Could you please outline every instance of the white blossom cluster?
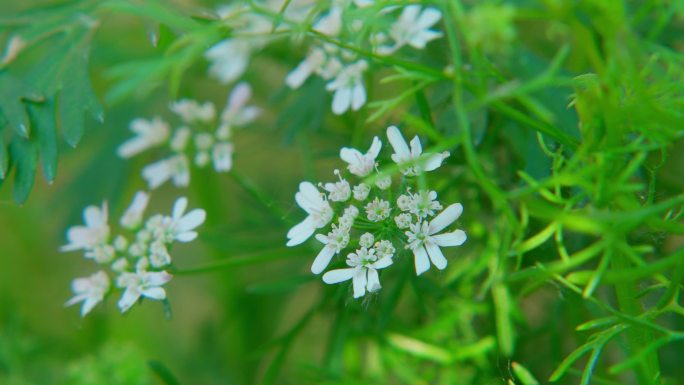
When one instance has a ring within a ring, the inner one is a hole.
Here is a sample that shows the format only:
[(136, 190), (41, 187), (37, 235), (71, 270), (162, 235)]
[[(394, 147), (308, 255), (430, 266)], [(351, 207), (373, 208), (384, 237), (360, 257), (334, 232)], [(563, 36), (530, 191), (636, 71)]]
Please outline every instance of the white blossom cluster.
[(158, 117), (148, 120), (139, 118), (132, 121), (130, 127), (135, 136), (120, 145), (117, 150), (118, 156), (127, 159), (154, 148), (167, 146), (171, 154), (142, 168), (142, 175), (151, 190), (155, 189), (170, 180), (176, 187), (187, 187), (190, 182), (190, 162), (203, 169), (211, 163), (217, 172), (228, 172), (232, 169), (234, 147), (231, 140), (233, 128), (240, 127), (254, 121), (260, 113), (260, 108), (247, 104), (252, 92), (248, 83), (240, 83), (231, 92), (226, 106), (218, 117), (214, 104), (210, 102), (200, 103), (194, 100), (185, 99), (174, 102), (170, 106), (171, 111), (180, 118), (182, 124), (171, 132), (170, 124)]
[[(129, 236), (123, 235), (111, 236), (109, 223), (107, 202), (103, 203), (101, 207), (89, 206), (84, 209), (84, 225), (74, 226), (67, 230), (68, 245), (61, 247), (60, 251), (70, 251), (83, 250), (85, 258), (92, 260), (103, 269), (90, 276), (74, 279), (72, 283), (73, 297), (64, 305), (69, 306), (82, 302), (81, 317), (85, 316), (99, 303), (115, 291), (123, 291), (117, 305), (122, 313), (126, 312), (143, 297), (155, 300), (166, 300), (166, 291), (162, 286), (172, 279), (172, 275), (166, 271), (172, 262), (170, 251), (174, 242), (190, 242), (196, 238), (197, 234), (194, 230), (204, 222), (206, 214), (203, 209), (195, 209), (186, 213), (188, 202), (185, 197), (177, 198), (170, 216), (158, 214), (143, 220), (144, 212), (149, 201), (149, 194), (141, 191), (136, 193), (132, 202), (120, 219), (120, 226), (129, 232)], [(105, 269), (109, 269), (116, 278), (112, 280)]]
[(381, 288), (378, 271), (393, 265), (393, 259), (404, 249), (412, 251), (417, 276), (424, 273), (433, 265), (441, 270), (447, 267), (447, 261), (440, 248), (461, 245), (466, 241), (466, 234), (461, 230), (443, 231), (460, 217), (463, 207), (458, 202), (445, 208), (438, 200), (436, 191), (417, 188), (416, 175), (437, 169), (450, 153), (423, 153), (420, 141), (416, 135), (408, 144), (397, 127), (391, 125), (387, 130), (387, 137), (393, 150), (391, 158), (399, 167), (403, 176), (399, 188), (393, 189), (392, 178), (378, 173), (378, 159), (382, 146), (381, 140), (376, 136), (366, 154), (352, 148), (341, 148), (340, 157), (347, 165), (349, 180), (338, 170), (333, 171), (339, 180), (317, 186), (310, 182), (302, 182), (294, 200), (308, 214), (304, 220), (289, 230), (287, 246), (295, 246), (304, 242), (316, 233), (314, 238), (324, 245), (311, 266), (311, 272), (318, 275), (326, 269), (335, 255), (346, 255), (347, 268), (327, 271), (322, 278), (325, 283), (332, 284), (351, 280), (355, 299), (364, 296), (366, 292), (375, 292)]
[[(439, 38), (442, 34), (431, 29), (441, 18), (441, 12), (437, 9), (413, 4), (404, 6), (384, 5), (385, 1), (361, 0), (334, 0), (327, 11), (317, 18), (313, 26), (313, 30), (341, 43), (357, 45), (359, 35), (363, 33), (368, 39), (369, 49), (380, 55), (390, 55), (406, 45), (421, 50), (432, 40)], [(329, 42), (318, 42), (311, 47), (307, 56), (286, 78), (286, 84), (293, 89), (299, 88), (311, 75), (317, 75), (327, 81), (326, 90), (333, 92), (332, 111), (339, 116), (349, 110), (357, 111), (366, 103), (367, 97), (364, 81), (364, 75), (369, 63), (350, 50), (338, 48), (340, 44)], [(361, 8), (373, 13), (373, 18), (382, 17), (392, 19), (389, 31), (374, 32), (364, 24), (363, 19), (358, 17)]]

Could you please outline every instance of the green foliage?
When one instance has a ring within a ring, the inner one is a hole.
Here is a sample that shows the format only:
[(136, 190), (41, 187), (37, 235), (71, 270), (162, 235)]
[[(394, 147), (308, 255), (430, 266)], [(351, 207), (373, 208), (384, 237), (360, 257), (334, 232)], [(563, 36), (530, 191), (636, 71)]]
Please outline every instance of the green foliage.
[[(487, 1), (436, 0), (420, 2), (441, 9), (443, 37), (419, 53), (407, 48), (392, 56), (378, 56), (365, 45), (370, 28), (388, 26), (368, 9), (356, 44), (338, 42), (311, 29), (312, 19), (298, 24), (286, 18), (287, 1), (278, 14), (249, 1), (253, 11), (277, 21), (285, 30), (274, 32), (274, 42), (256, 55), (246, 76), (268, 110), (261, 127), (241, 132), (236, 147), (236, 170), (223, 178), (204, 174), (192, 188), (211, 222), (201, 236), (205, 249), (192, 250), (198, 261), (176, 266), (177, 281), (188, 280), (186, 297), (174, 303), (173, 331), (161, 330), (162, 317), (121, 321), (120, 328), (160, 333), (156, 341), (143, 331), (136, 335), (149, 352), (166, 353), (166, 342), (182, 353), (157, 362), (141, 350), (111, 345), (68, 366), (68, 384), (135, 384), (160, 383), (358, 384), (679, 384), (684, 378), (680, 362), (684, 340), (684, 309), (680, 301), (684, 276), (684, 200), (681, 177), (684, 116), (684, 9), (680, 2), (572, 1), (553, 0)], [(122, 116), (106, 132), (121, 132), (134, 112), (148, 117), (166, 108), (159, 106), (182, 95), (225, 100), (225, 89), (207, 80), (201, 54), (232, 32), (210, 12), (156, 1), (80, 1), (1, 17), (0, 37), (20, 36), (27, 44), (0, 69), (0, 184), (13, 177), (13, 197), (21, 203), (29, 196), (39, 164), (48, 182), (57, 177), (58, 129), (67, 145), (75, 146), (91, 123), (85, 116), (103, 117), (97, 94)], [(363, 301), (349, 300), (349, 286), (326, 286), (307, 270), (320, 245), (313, 242), (297, 249), (283, 247), (286, 229), (298, 219), (292, 197), (299, 180), (315, 180), (330, 163), (341, 169), (337, 154), (341, 146), (359, 146), (392, 123), (429, 141), (429, 150), (452, 152), (447, 164), (427, 177), (444, 201), (462, 202), (465, 209), (460, 225), (470, 237), (464, 248), (449, 255), (448, 269), (415, 277), (409, 252), (397, 259), (397, 268), (382, 274), (383, 290)], [(282, 89), (282, 78), (302, 59), (307, 43), (319, 41), (347, 48), (370, 63), (367, 82), (370, 103), (358, 112), (332, 118), (324, 82), (311, 78), (297, 91)], [(29, 248), (42, 221), (14, 211), (5, 222), (29, 241), (12, 249), (17, 266), (54, 265), (55, 255)], [(30, 347), (0, 338), (0, 379), (22, 383), (21, 375), (3, 376), (16, 357), (33, 357)], [(84, 175), (98, 175), (108, 159), (98, 161), (84, 148), (82, 155), (69, 154)], [(92, 147), (112, 155), (121, 137), (98, 135)], [(63, 195), (73, 217), (96, 193), (87, 197)], [(100, 179), (83, 176), (74, 182), (75, 189), (92, 188)], [(112, 201), (137, 186), (131, 181), (115, 186)], [(106, 28), (109, 17), (130, 23), (130, 30)], [(94, 332), (115, 340), (121, 329), (103, 327)], [(180, 330), (193, 329), (186, 346), (175, 340)], [(71, 362), (63, 352), (54, 353), (53, 361)], [(12, 246), (15, 236), (2, 235), (0, 241)], [(103, 47), (94, 67), (88, 57)], [(71, 341), (71, 350), (93, 349)], [(16, 283), (0, 268), (9, 288)], [(34, 310), (40, 316), (64, 310)], [(61, 322), (62, 329), (74, 329), (71, 320)]]

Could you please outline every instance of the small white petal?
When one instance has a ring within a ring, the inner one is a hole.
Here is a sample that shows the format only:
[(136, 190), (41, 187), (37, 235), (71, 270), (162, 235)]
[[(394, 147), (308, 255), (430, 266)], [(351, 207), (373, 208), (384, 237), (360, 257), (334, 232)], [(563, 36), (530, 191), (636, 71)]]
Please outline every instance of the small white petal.
[(141, 294), (146, 297), (149, 298), (157, 300), (162, 300), (166, 298), (166, 293), (164, 289), (160, 287), (153, 287), (142, 290)]
[(447, 265), (447, 261), (440, 249), (437, 245), (431, 242), (428, 242), (425, 244), (426, 250), (433, 265), (435, 265), (439, 270), (443, 270)]
[(420, 275), (425, 272), (429, 270), (430, 266), (430, 262), (428, 254), (424, 247), (421, 246), (413, 250), (414, 256), (414, 260), (416, 272), (417, 275)]
[(130, 309), (137, 301), (140, 297), (141, 294), (138, 290), (131, 288), (128, 289), (127, 288), (118, 302), (118, 306), (123, 314)]
[(287, 234), (288, 241), (286, 245), (289, 247), (295, 246), (300, 244), (307, 240), (313, 234), (316, 229), (315, 222), (314, 218), (308, 215), (304, 220), (290, 229)]
[(330, 284), (334, 284), (349, 280), (353, 277), (356, 270), (355, 268), (346, 268), (342, 269), (332, 270), (325, 273), (322, 278), (325, 283)]
[(188, 203), (188, 199), (185, 197), (179, 197), (175, 202), (172, 211), (172, 217), (175, 219), (180, 219), (185, 211), (187, 207)]
[(374, 269), (367, 269), (367, 283), (366, 287), (368, 292), (373, 292), (377, 291), (381, 289), (381, 285), (379, 279), (378, 272)]
[(443, 153), (431, 154), (426, 154), (426, 158), (423, 164), (423, 169), (426, 171), (431, 171), (436, 169), (441, 166), (442, 162), (450, 155), (447, 151)]
[(192, 230), (203, 224), (206, 218), (206, 211), (202, 209), (194, 209), (182, 217), (178, 222), (177, 231), (182, 232)]
[(335, 249), (329, 246), (325, 246), (318, 254), (313, 263), (311, 267), (311, 272), (316, 275), (321, 273), (329, 264), (331, 260), (335, 253)]
[(366, 102), (366, 92), (363, 83), (359, 81), (354, 85), (352, 93), (351, 108), (355, 111), (359, 110)]
[(430, 222), (428, 231), (430, 235), (434, 234), (440, 231), (451, 224), (459, 218), (463, 211), (463, 207), (460, 203), (456, 203), (447, 207)]
[(454, 232), (446, 233), (432, 236), (432, 237), (436, 244), (443, 247), (454, 246), (459, 246), (463, 244), (467, 239), (466, 233), (461, 230), (455, 230)]
[(354, 298), (358, 298), (364, 295), (366, 290), (367, 278), (366, 269), (360, 268), (356, 268), (356, 272), (354, 274), (352, 283), (353, 283)]
[(418, 136), (416, 136), (410, 141), (411, 155), (414, 158), (418, 158), (422, 153), (422, 146), (420, 140)]
[(187, 232), (180, 233), (175, 236), (175, 240), (186, 243), (192, 241), (197, 238), (198, 234), (197, 232), (191, 231), (185, 231)]
[(393, 264), (393, 261), (391, 256), (387, 256), (382, 258), (375, 262), (371, 265), (374, 269), (382, 269), (387, 267)]
[(347, 87), (343, 87), (336, 90), (333, 96), (333, 100), (332, 109), (334, 114), (338, 115), (342, 114), (348, 110), (351, 104), (352, 100), (352, 92), (351, 88)]
[[(395, 126), (390, 126), (387, 130), (387, 136), (390, 143), (393, 148), (396, 155), (400, 158), (406, 158), (410, 157), (410, 153), (408, 145), (405, 140), (398, 128)], [(396, 158), (394, 162), (397, 162)], [(395, 158), (393, 154), (393, 159)]]

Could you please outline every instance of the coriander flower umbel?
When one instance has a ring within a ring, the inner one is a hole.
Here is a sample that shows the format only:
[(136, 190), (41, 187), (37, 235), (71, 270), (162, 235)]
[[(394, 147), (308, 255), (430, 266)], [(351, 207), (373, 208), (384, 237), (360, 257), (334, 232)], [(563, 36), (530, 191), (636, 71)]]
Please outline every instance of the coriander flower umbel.
[(121, 157), (126, 158), (136, 155), (152, 147), (167, 146), (169, 154), (164, 158), (151, 163), (142, 169), (142, 175), (150, 189), (155, 189), (170, 180), (176, 187), (188, 187), (191, 176), (191, 162), (200, 169), (211, 164), (216, 172), (228, 172), (232, 169), (234, 147), (232, 140), (232, 133), (235, 128), (244, 126), (254, 121), (261, 112), (259, 108), (248, 103), (252, 93), (250, 86), (244, 82), (236, 85), (229, 95), (225, 108), (218, 115), (213, 103), (184, 99), (171, 103), (168, 108), (180, 119), (180, 126), (170, 133), (170, 124), (158, 118), (149, 122), (142, 119), (135, 119), (130, 127), (139, 135), (120, 145), (118, 152)]
[(83, 215), (85, 226), (72, 226), (67, 232), (68, 244), (61, 247), (59, 251), (90, 250), (106, 243), (108, 240), (110, 229), (108, 223), (108, 208), (105, 201), (101, 207), (93, 206), (86, 207)]
[(441, 20), (442, 15), (440, 11), (434, 8), (424, 8), (422, 11), (420, 5), (409, 5), (404, 7), (399, 18), (390, 28), (389, 35), (394, 41), (393, 46), (379, 46), (378, 53), (382, 55), (388, 55), (394, 53), (403, 46), (408, 45), (417, 49), (423, 49), (429, 42), (442, 36), (442, 33), (429, 29)]
[[(86, 208), (86, 224), (97, 224), (96, 228), (107, 228), (106, 237), (98, 235), (98, 241), (78, 248), (62, 248), (63, 251), (83, 249), (85, 257), (93, 260), (101, 266), (108, 266), (116, 278), (116, 289), (110, 289), (110, 281), (108, 276), (103, 270), (87, 278), (79, 278), (73, 281), (72, 286), (75, 296), (67, 302), (67, 306), (83, 301), (81, 315), (85, 316), (98, 303), (113, 292), (124, 291), (118, 304), (122, 312), (126, 311), (142, 297), (158, 300), (166, 299), (166, 292), (161, 286), (170, 280), (172, 276), (165, 270), (172, 264), (171, 249), (174, 242), (190, 242), (198, 236), (194, 230), (204, 222), (206, 215), (203, 209), (195, 209), (186, 213), (188, 202), (184, 196), (175, 201), (171, 215), (156, 214), (143, 221), (143, 214), (150, 197), (148, 193), (138, 191), (130, 205), (122, 216), (120, 222), (122, 229), (129, 232), (128, 236), (121, 234), (115, 236), (113, 242), (109, 241), (109, 228), (107, 222), (106, 208), (93, 210), (93, 206)], [(72, 234), (82, 226), (71, 228), (68, 234)]]
[[(404, 143), (409, 154), (406, 159), (397, 157), (397, 138), (404, 139), (396, 126), (387, 131), (395, 152), (391, 157), (400, 163), (402, 170), (411, 169), (401, 177), (401, 183), (392, 183), (392, 176), (381, 173), (375, 177), (375, 183), (366, 180), (372, 170), (381, 165), (382, 159), (380, 152), (383, 143), (375, 136), (369, 152), (365, 155), (354, 149), (344, 147), (340, 153), (340, 159), (348, 164), (346, 176), (336, 168), (333, 173), (339, 181), (320, 184), (324, 191), (319, 191), (311, 182), (302, 182), (295, 197), (296, 203), (308, 213), (307, 218), (287, 232), (288, 246), (298, 245), (316, 233), (315, 238), (324, 245), (315, 258), (311, 267), (312, 274), (321, 274), (331, 265), (339, 264), (335, 260), (337, 255), (347, 255), (347, 268), (331, 270), (323, 274), (323, 281), (330, 284), (343, 282), (351, 279), (355, 298), (380, 289), (378, 271), (392, 265), (402, 253), (408, 256), (413, 254), (416, 274), (422, 274), (430, 268), (430, 260), (438, 269), (444, 269), (448, 263), (439, 247), (462, 245), (466, 239), (465, 233), (460, 230), (442, 234), (437, 234), (457, 219), (462, 210), (461, 204), (452, 204), (444, 210), (437, 191), (426, 188), (425, 179), (420, 183), (414, 176), (438, 169), (445, 154), (423, 154), (418, 137), (412, 141), (413, 154), (408, 149), (408, 144)], [(362, 204), (364, 215), (359, 215), (358, 203)]]

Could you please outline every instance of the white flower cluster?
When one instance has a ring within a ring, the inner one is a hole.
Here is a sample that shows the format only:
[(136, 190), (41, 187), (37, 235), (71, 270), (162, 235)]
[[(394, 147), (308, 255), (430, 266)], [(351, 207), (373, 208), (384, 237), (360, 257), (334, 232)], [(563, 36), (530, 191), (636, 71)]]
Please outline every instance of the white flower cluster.
[[(388, 35), (383, 32), (369, 33), (370, 49), (381, 55), (390, 55), (406, 45), (422, 50), (428, 42), (442, 36), (439, 32), (429, 29), (441, 20), (441, 12), (433, 8), (422, 8), (418, 5), (398, 6), (385, 6), (380, 2), (369, 0), (338, 0), (332, 2), (331, 8), (318, 19), (313, 26), (314, 30), (329, 37), (342, 42), (358, 43), (358, 36), (366, 27), (361, 19), (355, 17), (358, 13), (358, 9), (366, 9), (370, 12), (376, 12), (375, 17), (381, 16), (392, 17), (396, 9), (402, 9), (398, 19), (392, 23)], [(368, 67), (368, 63), (350, 50), (341, 49), (334, 43), (320, 43), (311, 47), (307, 56), (286, 78), (285, 82), (290, 88), (297, 89), (314, 73), (327, 81), (326, 90), (333, 92), (332, 111), (339, 116), (350, 109), (354, 111), (358, 110), (366, 103), (367, 97), (364, 81), (364, 74)]]
[[(157, 300), (163, 300), (167, 297), (163, 285), (173, 277), (165, 270), (173, 263), (169, 252), (174, 242), (189, 242), (197, 238), (197, 233), (193, 230), (204, 222), (206, 214), (201, 208), (185, 213), (188, 202), (185, 197), (178, 198), (173, 207), (171, 216), (157, 214), (143, 221), (143, 215), (149, 200), (149, 195), (141, 190), (135, 196), (131, 204), (120, 219), (120, 225), (131, 233), (131, 238), (120, 234), (112, 239), (108, 219), (108, 208), (106, 202), (100, 207), (90, 206), (84, 210), (84, 225), (70, 227), (67, 232), (68, 244), (62, 247), (61, 251), (83, 250), (85, 257), (102, 266), (107, 266), (117, 277), (114, 281), (114, 286), (123, 292), (118, 302), (118, 306), (122, 313), (127, 311), (142, 297)], [(112, 291), (110, 277), (103, 269), (90, 276), (76, 279), (72, 282), (73, 297), (65, 303), (67, 307), (82, 301), (81, 316), (85, 316)]]
[(192, 100), (185, 99), (171, 103), (170, 108), (182, 121), (182, 125), (171, 132), (170, 125), (159, 117), (150, 120), (136, 119), (131, 122), (130, 130), (136, 135), (119, 146), (117, 151), (119, 156), (127, 159), (153, 148), (168, 145), (172, 154), (143, 168), (142, 175), (147, 182), (150, 189), (155, 189), (170, 179), (176, 187), (187, 187), (190, 182), (190, 159), (197, 167), (206, 167), (211, 163), (217, 172), (228, 172), (232, 168), (233, 146), (231, 140), (233, 128), (245, 125), (256, 119), (260, 112), (258, 107), (246, 105), (251, 96), (251, 87), (246, 83), (240, 83), (231, 92), (226, 106), (218, 118), (214, 105), (209, 102), (202, 103)]
[(444, 208), (438, 200), (436, 191), (411, 188), (417, 186), (414, 176), (438, 168), (450, 153), (423, 153), (420, 141), (417, 136), (408, 144), (397, 127), (391, 125), (387, 130), (387, 136), (394, 151), (390, 158), (398, 165), (404, 177), (398, 191), (392, 191), (392, 178), (387, 176), (375, 175), (373, 184), (365, 182), (373, 172), (377, 173), (378, 161), (382, 143), (378, 137), (374, 138), (369, 150), (365, 154), (354, 148), (341, 148), (340, 155), (352, 177), (359, 181), (353, 186), (338, 169), (334, 171), (339, 181), (319, 185), (323, 192), (310, 182), (302, 182), (294, 200), (308, 215), (303, 221), (291, 228), (287, 235), (287, 246), (294, 246), (303, 243), (318, 231), (330, 227), (315, 235), (316, 239), (324, 245), (311, 266), (312, 273), (319, 274), (325, 270), (335, 255), (346, 254), (347, 268), (328, 271), (322, 276), (323, 281), (330, 284), (352, 280), (355, 299), (364, 296), (366, 292), (375, 292), (381, 288), (378, 271), (393, 264), (393, 259), (401, 249), (411, 250), (417, 275), (427, 272), (432, 264), (442, 271), (448, 263), (440, 247), (458, 246), (466, 242), (466, 234), (461, 230), (441, 232), (459, 218), (462, 212), (462, 204), (456, 203)]
[[(273, 38), (274, 26), (271, 20), (263, 15), (253, 12), (251, 8), (247, 2), (235, 2), (228, 5), (220, 6), (216, 12), (221, 20), (230, 31), (230, 36), (216, 44), (206, 51), (204, 57), (211, 62), (209, 74), (224, 84), (228, 84), (240, 78), (248, 68), (252, 55), (265, 47)], [(314, 0), (269, 0), (259, 5), (272, 12), (280, 12), (286, 1), (287, 5), (283, 16), (292, 21), (300, 21), (304, 20), (315, 2)]]

